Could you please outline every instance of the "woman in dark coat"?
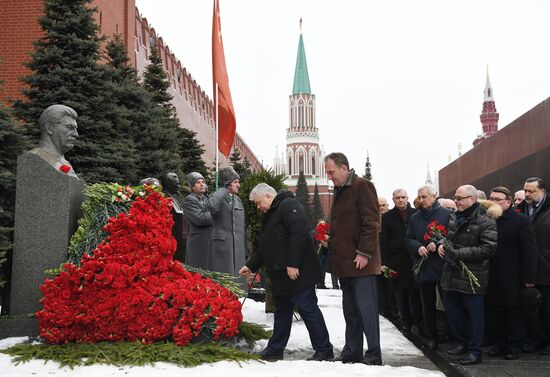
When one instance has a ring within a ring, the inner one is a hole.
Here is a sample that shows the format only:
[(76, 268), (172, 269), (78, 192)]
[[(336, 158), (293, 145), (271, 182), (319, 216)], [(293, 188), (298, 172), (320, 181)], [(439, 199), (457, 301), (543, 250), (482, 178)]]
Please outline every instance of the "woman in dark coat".
[(334, 358), (333, 349), (323, 316), (317, 304), (315, 285), (320, 275), (320, 267), (303, 208), (290, 191), (283, 190), (278, 193), (267, 184), (261, 183), (252, 190), (250, 198), (264, 214), (259, 239), (259, 246), (247, 263), (239, 270), (240, 274), (247, 276), (264, 265), (272, 282), (272, 289), (276, 307), (273, 333), (266, 348), (259, 354), (264, 360), (281, 360), (290, 334), (294, 307), (296, 307), (307, 327), (315, 353), (309, 360), (326, 360)]

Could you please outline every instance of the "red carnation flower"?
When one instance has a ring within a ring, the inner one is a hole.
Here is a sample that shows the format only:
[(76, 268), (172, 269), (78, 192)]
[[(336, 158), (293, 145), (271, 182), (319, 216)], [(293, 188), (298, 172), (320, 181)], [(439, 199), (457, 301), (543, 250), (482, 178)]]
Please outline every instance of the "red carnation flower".
[(46, 280), (42, 287), (44, 309), (38, 312), (40, 335), (50, 343), (116, 341), (139, 341), (146, 343), (164, 340), (171, 337), (177, 345), (185, 345), (204, 332), (213, 339), (235, 336), (242, 321), (241, 305), (237, 297), (225, 288), (197, 274), (188, 272), (183, 266), (173, 260), (176, 244), (171, 232), (173, 222), (169, 205), (172, 201), (153, 191), (132, 203), (129, 213), (122, 213), (111, 219), (105, 229), (110, 234), (106, 240), (99, 245), (92, 256), (84, 254), (80, 267), (69, 264), (64, 265), (62, 272), (52, 280)]
[(64, 164), (60, 166), (59, 169), (61, 171), (64, 173), (68, 173), (71, 169), (71, 166), (66, 164)]

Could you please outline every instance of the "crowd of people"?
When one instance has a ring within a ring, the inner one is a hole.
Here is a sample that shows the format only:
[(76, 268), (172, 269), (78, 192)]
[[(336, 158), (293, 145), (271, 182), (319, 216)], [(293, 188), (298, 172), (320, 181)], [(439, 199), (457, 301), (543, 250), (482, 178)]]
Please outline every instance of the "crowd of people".
[[(389, 209), (388, 201), (378, 197), (374, 185), (354, 172), (343, 153), (331, 153), (325, 157), (325, 172), (335, 185), (328, 237), (317, 247), (303, 208), (289, 190), (277, 191), (265, 183), (257, 184), (248, 197), (264, 215), (256, 249), (247, 260), (243, 207), (237, 195), (240, 180), (232, 168), (221, 171), (222, 188), (209, 196), (205, 195), (204, 177), (192, 172), (186, 178), (193, 192), (185, 198), (182, 208), (190, 226), (187, 247), (187, 260), (198, 267), (249, 277), (263, 266), (271, 279), (275, 307), (273, 335), (260, 355), (264, 360), (281, 360), (290, 335), (294, 310), (298, 312), (306, 324), (314, 351), (309, 360), (326, 360), (381, 366), (379, 313), (388, 317), (397, 316), (401, 330), (405, 333), (415, 332), (432, 351), (449, 342), (446, 352), (465, 366), (482, 362), (482, 345), (492, 344), (487, 356), (515, 360), (523, 352), (536, 352), (550, 356), (550, 204), (543, 179), (527, 178), (523, 189), (513, 194), (508, 188), (500, 186), (491, 189), (488, 195), (471, 185), (459, 186), (453, 199), (439, 198), (434, 186), (427, 184), (420, 187), (411, 207), (407, 191), (399, 188), (392, 193), (393, 208)], [(344, 349), (335, 357), (325, 322), (317, 303), (316, 288), (324, 288), (326, 266), (333, 275), (333, 288), (342, 289), (342, 309), (346, 325)], [(367, 350), (363, 343), (366, 336)]]
[(456, 190), (453, 200), (438, 197), (433, 185), (424, 185), (419, 188), (413, 207), (409, 204), (406, 191), (398, 188), (391, 194), (395, 207), (385, 212), (385, 201), (381, 201), (379, 209), (382, 215), (381, 234), (382, 270), (389, 268), (396, 271), (393, 279), (380, 282), (384, 289), (379, 289), (381, 314), (390, 317), (397, 315), (403, 333), (414, 331), (425, 341), (426, 346), (434, 350), (443, 342), (451, 342), (446, 354), (458, 357), (462, 365), (482, 363), (482, 345), (491, 344), (488, 357), (501, 357), (507, 360), (517, 359), (521, 352), (538, 352), (543, 355), (550, 355), (550, 240), (550, 202), (542, 179), (534, 177), (526, 180), (523, 189), (513, 194), (508, 188), (500, 186), (490, 189), (488, 201), (485, 194), (471, 185), (463, 185)]

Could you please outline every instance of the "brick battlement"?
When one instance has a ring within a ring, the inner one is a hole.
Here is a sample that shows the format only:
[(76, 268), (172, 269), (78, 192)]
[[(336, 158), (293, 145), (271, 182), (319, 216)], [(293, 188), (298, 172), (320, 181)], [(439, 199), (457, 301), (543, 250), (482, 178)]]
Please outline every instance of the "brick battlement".
[[(95, 15), (101, 34), (108, 36), (120, 33), (127, 48), (131, 63), (141, 75), (149, 63), (148, 57), (151, 43), (157, 43), (164, 63), (164, 67), (172, 84), (168, 92), (174, 97), (173, 102), (182, 126), (196, 132), (198, 140), (206, 147), (203, 158), (208, 166), (213, 166), (215, 158), (215, 131), (213, 102), (180, 61), (176, 57), (162, 37), (157, 35), (154, 29), (136, 8), (134, 0), (96, 0), (91, 4), (98, 9)], [(21, 2), (10, 0), (0, 0), (0, 23), (3, 33), (0, 34), (0, 81), (3, 81), (0, 92), (0, 101), (9, 106), (12, 100), (23, 98), (21, 91), (24, 86), (19, 79), (32, 73), (22, 64), (30, 59), (29, 54), (34, 48), (33, 43), (43, 34), (37, 20), (43, 13), (43, 0), (28, 0)], [(255, 170), (263, 169), (261, 163), (241, 137), (236, 133), (234, 144), (243, 156), (247, 156)], [(221, 166), (228, 166), (229, 160), (220, 154)]]

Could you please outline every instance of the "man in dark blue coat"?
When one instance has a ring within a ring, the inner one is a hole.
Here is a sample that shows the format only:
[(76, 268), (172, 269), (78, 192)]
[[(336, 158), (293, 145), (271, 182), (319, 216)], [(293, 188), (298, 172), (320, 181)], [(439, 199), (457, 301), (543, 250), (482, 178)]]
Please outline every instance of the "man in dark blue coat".
[(434, 241), (424, 238), (428, 230), (427, 225), (433, 221), (437, 221), (443, 226), (447, 227), (452, 211), (446, 208), (441, 207), (436, 199), (436, 191), (434, 186), (428, 184), (421, 186), (418, 190), (418, 196), (420, 199), (420, 210), (411, 217), (407, 230), (406, 237), (406, 243), (407, 249), (413, 259), (415, 277), (416, 281), (419, 285), (421, 298), (424, 323), (424, 334), (428, 340), (428, 347), (435, 350), (438, 346), (437, 320), (436, 303), (436, 288), (441, 293), (440, 282), (443, 264), (443, 260), (439, 256), (436, 251), (436, 245)]
[(250, 192), (250, 199), (264, 215), (259, 236), (259, 247), (239, 272), (242, 276), (248, 276), (264, 265), (272, 282), (272, 289), (276, 307), (273, 334), (264, 350), (259, 353), (263, 360), (279, 360), (283, 358), (283, 352), (290, 336), (294, 306), (306, 324), (315, 353), (308, 360), (322, 361), (334, 358), (333, 349), (322, 313), (318, 307), (315, 286), (320, 274), (320, 267), (303, 208), (290, 191), (282, 190), (278, 193), (266, 183), (260, 183)]
[(504, 187), (494, 187), (490, 193), (490, 200), (497, 203), (503, 209), (503, 214), (497, 220), (497, 231), (498, 237), (496, 254), (490, 260), (489, 284), (486, 297), (488, 316), (488, 329), (495, 347), (488, 352), (491, 357), (502, 356), (508, 360), (517, 359), (524, 340), (523, 322), (520, 304), (520, 293), (522, 289), (533, 287), (535, 282), (537, 265), (537, 252), (534, 232), (528, 216), (515, 211), (512, 205), (513, 199), (511, 191)]

